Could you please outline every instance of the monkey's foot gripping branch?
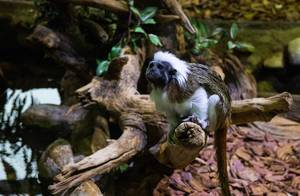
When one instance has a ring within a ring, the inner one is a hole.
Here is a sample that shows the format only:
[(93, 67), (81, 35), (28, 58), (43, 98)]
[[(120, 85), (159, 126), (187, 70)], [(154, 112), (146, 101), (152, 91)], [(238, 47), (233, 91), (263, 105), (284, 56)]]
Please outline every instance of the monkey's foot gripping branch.
[(164, 143), (160, 143), (150, 148), (150, 152), (155, 155), (157, 160), (171, 168), (183, 168), (188, 164), (195, 159), (201, 149), (206, 145), (207, 139), (207, 135), (205, 131), (197, 124), (192, 122), (183, 122), (171, 133), (174, 144), (166, 141)]

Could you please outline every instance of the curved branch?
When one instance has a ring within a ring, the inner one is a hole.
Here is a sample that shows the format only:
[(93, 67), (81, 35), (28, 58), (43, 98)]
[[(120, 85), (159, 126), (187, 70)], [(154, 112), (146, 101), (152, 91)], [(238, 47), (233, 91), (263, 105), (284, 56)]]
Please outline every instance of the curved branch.
[(113, 117), (119, 121), (120, 127), (123, 131), (122, 136), (116, 141), (104, 148), (85, 158), (79, 162), (65, 166), (60, 175), (56, 176), (57, 183), (48, 187), (55, 194), (75, 186), (88, 179), (98, 174), (101, 174), (107, 172), (121, 164), (127, 161), (143, 149), (146, 145), (146, 128), (140, 114), (129, 109), (132, 107), (128, 101), (134, 95), (138, 94), (136, 89), (140, 73), (140, 64), (142, 64), (144, 60), (144, 52), (141, 48), (136, 54), (131, 54), (129, 49), (125, 48), (118, 59), (111, 61), (118, 67), (115, 71), (109, 70), (109, 73), (113, 73), (115, 77), (106, 77), (93, 79), (91, 83), (77, 91), (83, 98), (86, 98), (106, 107)]
[(232, 124), (242, 124), (255, 121), (268, 121), (272, 119), (273, 117), (279, 113), (286, 112), (289, 110), (292, 104), (293, 100), (291, 94), (287, 93), (288, 92), (283, 92), (283, 93), (267, 98), (257, 98), (241, 100), (233, 101), (232, 104), (232, 114), (231, 116)]
[(120, 13), (126, 13), (129, 11), (128, 4), (127, 5), (126, 1), (116, 0), (64, 0), (61, 2), (66, 3), (71, 3), (75, 5), (91, 6), (99, 8), (106, 9), (113, 12)]
[[(102, 174), (108, 172), (112, 169), (127, 161), (144, 148), (146, 144), (146, 133), (140, 130), (130, 127), (125, 127), (122, 136), (116, 141), (104, 148), (98, 151), (90, 156), (85, 158), (81, 161), (77, 163), (68, 165), (63, 168), (63, 172), (55, 178), (59, 180), (59, 182), (48, 187), (53, 194), (56, 194), (73, 187), (78, 185), (84, 181), (98, 174)], [(75, 171), (78, 174), (72, 175)], [(83, 170), (90, 168), (89, 170), (83, 171)]]
[(178, 0), (164, 0), (162, 1), (166, 4), (170, 11), (171, 11), (178, 16), (179, 16), (184, 26), (190, 33), (195, 34), (196, 32), (195, 28), (192, 25), (190, 21), (186, 15), (183, 11), (181, 5), (176, 1)]
[(89, 70), (87, 65), (85, 59), (79, 55), (73, 47), (69, 39), (63, 35), (49, 28), (42, 25), (37, 25), (31, 35), (27, 37), (28, 41), (33, 44), (37, 44), (41, 45), (50, 57), (59, 64), (64, 66), (65, 68), (70, 70), (77, 74), (77, 76), (85, 81), (91, 81), (92, 75)]

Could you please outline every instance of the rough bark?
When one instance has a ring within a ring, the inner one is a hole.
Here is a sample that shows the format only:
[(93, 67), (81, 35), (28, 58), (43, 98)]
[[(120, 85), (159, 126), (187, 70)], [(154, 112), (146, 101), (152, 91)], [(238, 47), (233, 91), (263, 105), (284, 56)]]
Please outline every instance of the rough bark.
[(84, 57), (79, 56), (75, 49), (73, 48), (72, 44), (68, 38), (61, 34), (50, 29), (50, 28), (41, 25), (37, 25), (33, 32), (27, 39), (29, 41), (33, 44), (39, 44), (45, 49), (47, 53), (54, 61), (77, 74), (77, 76), (85, 81), (89, 81), (91, 79), (92, 75), (88, 68), (88, 66), (85, 61)]
[(121, 1), (115, 0), (62, 0), (64, 1), (59, 1), (57, 2), (70, 3), (76, 5), (91, 6), (104, 9), (121, 14), (127, 13), (129, 10), (128, 6), (126, 1), (119, 0)]
[(163, 1), (167, 6), (171, 12), (172, 12), (180, 18), (184, 26), (189, 32), (193, 34), (197, 32), (196, 31), (195, 28), (194, 28), (186, 15), (183, 11), (181, 6), (178, 2), (177, 0), (163, 0)]
[[(119, 126), (123, 129), (123, 133), (120, 138), (103, 149), (84, 159), (74, 165), (72, 164), (64, 168), (61, 175), (57, 176), (57, 178), (60, 182), (49, 187), (53, 193), (58, 193), (66, 189), (68, 189), (79, 184), (83, 181), (97, 174), (107, 172), (119, 165), (119, 164), (127, 161), (144, 148), (146, 144), (146, 128), (140, 114), (134, 112), (131, 108), (130, 101), (132, 97), (138, 94), (136, 89), (140, 73), (140, 66), (144, 60), (144, 51), (140, 50), (137, 54), (130, 54), (129, 49), (124, 49), (120, 59), (116, 61), (112, 61), (116, 64), (109, 66), (113, 68), (107, 71), (110, 73), (115, 73), (108, 77), (101, 78), (98, 80), (93, 80), (92, 83), (80, 89), (79, 92), (88, 92), (95, 95), (97, 103), (105, 107), (119, 122)], [(94, 83), (98, 84), (99, 89), (91, 89)], [(92, 168), (92, 169), (82, 173), (78, 172), (83, 169)], [(79, 173), (72, 176), (70, 175), (75, 172)]]
[(233, 102), (232, 107), (232, 116), (231, 116), (233, 125), (234, 124), (243, 124), (248, 122), (259, 121), (268, 121), (272, 119), (276, 114), (284, 112), (287, 112), (290, 108), (292, 104), (292, 98), (291, 94), (290, 94), (286, 92), (267, 98), (257, 98), (235, 101)]
[[(52, 143), (44, 152), (41, 157), (39, 161), (39, 165), (40, 177), (45, 178), (51, 178), (58, 174), (63, 167), (65, 165), (69, 163), (73, 163), (73, 154), (71, 145), (65, 140), (59, 139), (58, 139)], [(86, 195), (101, 196), (102, 194), (100, 190), (96, 184), (92, 181), (91, 180), (87, 180), (82, 183), (77, 187), (76, 187), (74, 191), (69, 194), (72, 195)], [(68, 190), (65, 190), (66, 194)]]

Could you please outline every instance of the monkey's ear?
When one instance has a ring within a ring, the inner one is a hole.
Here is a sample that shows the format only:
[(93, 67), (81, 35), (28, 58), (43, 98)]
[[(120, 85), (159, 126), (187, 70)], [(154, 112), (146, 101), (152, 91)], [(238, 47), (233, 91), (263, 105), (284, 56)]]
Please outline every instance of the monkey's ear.
[(176, 75), (177, 71), (176, 69), (171, 69), (169, 72), (170, 75)]

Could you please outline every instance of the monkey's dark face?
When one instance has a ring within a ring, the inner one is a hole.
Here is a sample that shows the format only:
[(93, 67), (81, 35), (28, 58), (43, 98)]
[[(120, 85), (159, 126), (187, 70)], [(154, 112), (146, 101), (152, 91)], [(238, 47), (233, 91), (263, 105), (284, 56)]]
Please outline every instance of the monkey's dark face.
[(176, 71), (171, 65), (171, 64), (165, 61), (151, 61), (148, 66), (147, 70), (146, 71), (146, 76), (147, 80), (153, 84), (156, 87), (165, 88), (163, 87), (167, 86), (170, 81), (175, 78), (176, 72)]

